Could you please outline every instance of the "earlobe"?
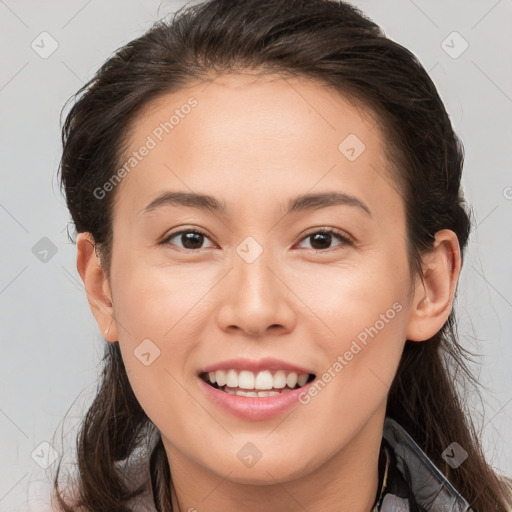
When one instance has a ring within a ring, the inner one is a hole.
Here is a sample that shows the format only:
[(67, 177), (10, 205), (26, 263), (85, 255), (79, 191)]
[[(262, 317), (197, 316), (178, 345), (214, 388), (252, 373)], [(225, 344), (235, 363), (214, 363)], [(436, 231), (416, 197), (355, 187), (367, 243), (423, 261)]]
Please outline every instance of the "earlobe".
[(100, 330), (106, 341), (114, 342), (118, 340), (118, 334), (113, 307), (110, 286), (105, 272), (101, 265), (97, 254), (94, 240), (91, 234), (86, 232), (77, 234), (76, 246), (77, 244), (77, 269), (82, 279), (90, 307)]
[(447, 320), (452, 309), (453, 302), (462, 263), (459, 243), (456, 235), (453, 231), (445, 229), (436, 233), (436, 237), (432, 251), (425, 255), (422, 276), (418, 277), (418, 283), (416, 287), (406, 334), (407, 339), (411, 341), (424, 341), (435, 335), (443, 326)]

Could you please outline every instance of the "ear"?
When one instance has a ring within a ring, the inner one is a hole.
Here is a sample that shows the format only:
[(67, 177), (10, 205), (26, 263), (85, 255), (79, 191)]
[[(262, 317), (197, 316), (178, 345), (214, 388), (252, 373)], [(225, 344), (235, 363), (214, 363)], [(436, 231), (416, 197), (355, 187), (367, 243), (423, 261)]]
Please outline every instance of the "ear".
[(442, 327), (446, 321), (452, 309), (453, 301), (462, 264), (461, 259), (460, 248), (456, 234), (452, 230), (445, 229), (436, 233), (435, 240), (432, 251), (428, 252), (423, 259), (423, 274), (418, 279), (415, 290), (406, 335), (407, 339), (413, 341), (424, 341), (435, 335)]
[(76, 242), (77, 248), (77, 269), (83, 281), (89, 304), (96, 321), (101, 332), (106, 341), (113, 342), (118, 341), (118, 331), (114, 314), (110, 286), (105, 272), (96, 253), (96, 249), (94, 239), (90, 233), (78, 233)]

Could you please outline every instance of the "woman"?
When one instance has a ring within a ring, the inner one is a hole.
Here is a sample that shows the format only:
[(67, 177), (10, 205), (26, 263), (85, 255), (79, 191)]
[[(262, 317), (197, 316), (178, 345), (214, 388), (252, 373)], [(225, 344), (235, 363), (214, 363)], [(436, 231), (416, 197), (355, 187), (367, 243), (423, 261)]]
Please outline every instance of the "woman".
[(55, 479), (56, 500), (60, 510), (116, 511), (323, 510), (336, 511), (511, 510), (508, 486), (485, 461), (479, 441), (452, 380), (458, 366), (471, 378), (457, 340), (453, 302), (471, 225), (460, 187), (464, 152), (432, 81), (412, 53), (385, 37), (381, 29), (351, 5), (329, 0), (213, 0), (179, 11), (172, 21), (159, 23), (108, 60), (88, 84), (66, 118), (63, 130), (62, 183), (77, 232), (77, 264), (94, 317), (107, 343), (104, 371), (97, 395), (84, 420), (78, 441), (78, 473), (74, 488)]

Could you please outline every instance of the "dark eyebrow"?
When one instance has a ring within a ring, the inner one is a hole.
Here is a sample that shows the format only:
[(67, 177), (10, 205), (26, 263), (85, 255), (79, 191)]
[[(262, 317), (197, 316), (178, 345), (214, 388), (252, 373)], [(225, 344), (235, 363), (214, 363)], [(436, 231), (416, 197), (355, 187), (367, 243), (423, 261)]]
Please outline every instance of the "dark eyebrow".
[(143, 209), (141, 213), (146, 213), (164, 205), (175, 206), (183, 206), (197, 208), (227, 215), (227, 208), (224, 202), (221, 202), (212, 196), (201, 194), (185, 192), (165, 192), (153, 200)]
[[(345, 205), (357, 207), (363, 210), (372, 218), (372, 213), (366, 204), (356, 197), (345, 193), (337, 192), (325, 192), (327, 193), (305, 194), (297, 197), (289, 201), (285, 214), (339, 205)], [(193, 207), (221, 214), (227, 216), (227, 210), (226, 204), (209, 195), (185, 192), (165, 192), (150, 202), (142, 211), (146, 213), (164, 205)]]
[(297, 197), (290, 201), (288, 205), (287, 214), (300, 211), (339, 205), (345, 205), (357, 207), (362, 209), (372, 218), (372, 213), (366, 204), (355, 196), (340, 192), (326, 192), (328, 193), (306, 194)]

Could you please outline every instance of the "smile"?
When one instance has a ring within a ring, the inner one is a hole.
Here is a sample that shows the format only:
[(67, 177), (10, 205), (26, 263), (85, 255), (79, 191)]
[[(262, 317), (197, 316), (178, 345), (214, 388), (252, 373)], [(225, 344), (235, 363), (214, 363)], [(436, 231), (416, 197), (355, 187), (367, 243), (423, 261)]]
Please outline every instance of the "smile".
[(263, 397), (274, 396), (300, 388), (316, 377), (312, 374), (299, 374), (296, 372), (284, 370), (266, 370), (258, 372), (254, 372), (247, 370), (228, 369), (230, 370), (218, 370), (200, 374), (200, 376), (203, 380), (215, 388), (233, 395), (249, 397)]
[(283, 414), (293, 407), (299, 404), (299, 396), (306, 391), (316, 378), (314, 374), (297, 372), (285, 370), (265, 370), (261, 371), (241, 370), (235, 368), (201, 372), (197, 381), (200, 386), (201, 391), (215, 406), (228, 413), (247, 420), (266, 420), (274, 418)]

